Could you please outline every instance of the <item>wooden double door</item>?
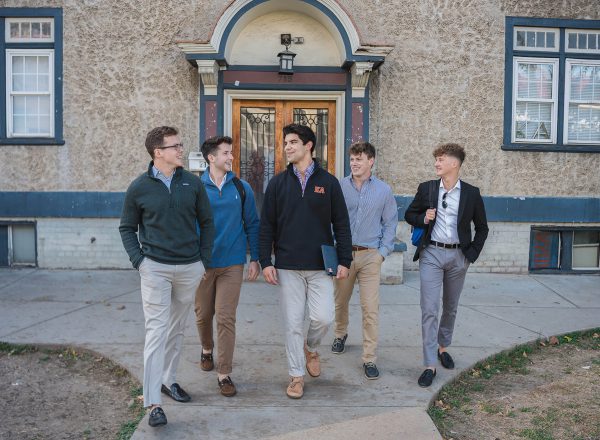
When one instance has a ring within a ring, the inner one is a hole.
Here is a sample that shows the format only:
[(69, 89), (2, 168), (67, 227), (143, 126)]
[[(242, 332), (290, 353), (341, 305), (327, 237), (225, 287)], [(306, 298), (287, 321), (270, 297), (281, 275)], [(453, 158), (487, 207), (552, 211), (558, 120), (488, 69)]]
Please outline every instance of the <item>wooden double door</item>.
[(286, 124), (295, 123), (309, 126), (315, 132), (317, 141), (313, 156), (319, 159), (322, 167), (335, 175), (336, 127), (335, 101), (283, 100), (233, 100), (232, 119), (233, 154), (234, 156), (233, 169), (239, 177), (249, 182), (254, 192), (259, 213), (267, 185), (272, 177), (286, 168), (287, 162), (284, 150), (282, 129)]

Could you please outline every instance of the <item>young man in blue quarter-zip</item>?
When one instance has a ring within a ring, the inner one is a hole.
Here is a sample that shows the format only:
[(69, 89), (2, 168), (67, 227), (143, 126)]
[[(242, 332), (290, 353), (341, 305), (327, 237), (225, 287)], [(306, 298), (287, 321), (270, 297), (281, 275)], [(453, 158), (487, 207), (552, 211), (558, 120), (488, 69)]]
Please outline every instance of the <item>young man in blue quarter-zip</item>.
[(247, 258), (247, 247), (250, 247), (250, 260), (247, 277), (249, 281), (255, 280), (259, 274), (258, 257), (258, 238), (259, 224), (253, 192), (249, 184), (237, 178), (232, 170), (232, 138), (225, 136), (208, 138), (201, 147), (201, 151), (209, 166), (200, 178), (207, 192), (214, 215), (216, 231), (211, 263), (207, 266), (206, 273), (196, 292), (195, 309), (198, 330), (202, 347), (200, 367), (205, 371), (210, 371), (215, 367), (212, 353), (214, 345), (213, 332), (213, 318), (216, 313), (217, 333), (217, 362), (218, 384), (222, 395), (230, 397), (236, 394), (236, 388), (231, 378), (235, 338), (236, 314), (243, 277), (243, 271)]
[[(320, 166), (311, 156), (317, 142), (315, 134), (308, 126), (291, 124), (283, 128), (285, 154), (289, 163), (287, 169), (276, 176), (269, 182), (265, 195), (260, 224), (260, 261), (265, 279), (268, 283), (280, 286), (280, 304), (285, 332), (290, 381), (286, 392), (289, 398), (302, 398), (304, 391), (304, 369), (314, 378), (321, 374), (320, 361), (317, 347), (328, 330), (334, 318), (334, 286), (332, 277), (325, 272), (321, 245), (333, 245), (335, 237), (339, 265), (336, 276), (338, 280), (346, 278), (352, 259), (352, 241), (348, 213), (339, 181)], [(303, 335), (305, 309), (307, 305), (310, 322), (306, 340)], [(274, 248), (275, 264), (273, 265), (271, 253)]]
[[(153, 427), (167, 424), (167, 418), (161, 407), (161, 391), (178, 402), (187, 402), (192, 398), (176, 383), (175, 376), (183, 344), (185, 325), (196, 289), (204, 273), (204, 268), (210, 263), (214, 237), (214, 227), (212, 213), (206, 192), (199, 178), (183, 169), (183, 146), (176, 128), (163, 126), (155, 128), (148, 133), (145, 144), (147, 150), (152, 158), (147, 171), (132, 182), (126, 193), (119, 229), (124, 246), (133, 265), (140, 273), (142, 302), (145, 321), (145, 336), (143, 386), (144, 406), (150, 409), (149, 424)], [(197, 224), (202, 234), (198, 237)]]

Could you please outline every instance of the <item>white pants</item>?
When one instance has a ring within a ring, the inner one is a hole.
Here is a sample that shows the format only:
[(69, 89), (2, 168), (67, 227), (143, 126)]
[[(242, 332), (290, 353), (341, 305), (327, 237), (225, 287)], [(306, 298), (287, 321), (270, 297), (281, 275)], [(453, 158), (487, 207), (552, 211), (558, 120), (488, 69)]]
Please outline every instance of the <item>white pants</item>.
[(185, 325), (194, 298), (195, 292), (205, 271), (202, 261), (185, 265), (167, 265), (145, 258), (139, 268), (141, 280), (141, 292), (145, 323), (144, 369), (143, 378), (143, 386), (144, 406), (148, 407), (155, 404), (161, 404), (161, 384), (168, 386), (176, 382), (175, 377), (183, 342)]
[(281, 287), (280, 303), (286, 339), (286, 351), (290, 376), (296, 377), (305, 375), (304, 335), (303, 337), (305, 310), (307, 303), (310, 322), (306, 340), (310, 352), (314, 352), (327, 332), (334, 319), (335, 310), (334, 301), (334, 286), (332, 277), (327, 275), (324, 270), (314, 271), (301, 271), (277, 269), (278, 280)]

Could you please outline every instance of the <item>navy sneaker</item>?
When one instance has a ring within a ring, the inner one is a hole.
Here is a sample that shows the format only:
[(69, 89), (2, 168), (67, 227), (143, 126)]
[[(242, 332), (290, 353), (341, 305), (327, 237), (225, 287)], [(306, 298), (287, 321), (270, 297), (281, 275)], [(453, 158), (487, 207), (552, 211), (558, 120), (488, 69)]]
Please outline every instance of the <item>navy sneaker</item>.
[(374, 362), (368, 362), (363, 364), (364, 372), (366, 378), (370, 380), (374, 380), (379, 378), (379, 372)]
[(345, 342), (347, 338), (347, 334), (340, 338), (335, 338), (332, 345), (331, 351), (336, 354), (339, 354), (344, 353), (345, 349)]

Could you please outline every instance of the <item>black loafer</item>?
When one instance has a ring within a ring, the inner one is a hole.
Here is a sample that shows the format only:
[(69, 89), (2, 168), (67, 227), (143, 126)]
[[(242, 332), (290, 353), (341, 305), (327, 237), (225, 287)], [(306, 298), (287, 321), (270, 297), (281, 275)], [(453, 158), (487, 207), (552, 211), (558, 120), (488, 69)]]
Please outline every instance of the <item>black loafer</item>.
[(379, 372), (374, 362), (368, 362), (363, 364), (364, 372), (365, 377), (370, 380), (374, 380), (379, 378)]
[(436, 375), (436, 371), (430, 369), (426, 369), (421, 375), (418, 380), (418, 382), (419, 386), (424, 387), (429, 387), (432, 383)]
[(335, 338), (332, 345), (331, 351), (335, 354), (340, 354), (344, 352), (345, 350), (345, 342), (347, 338), (347, 334), (340, 338)]
[(179, 402), (190, 402), (191, 398), (177, 383), (173, 383), (169, 389), (164, 385), (161, 386), (161, 392), (167, 395), (173, 399)]
[(148, 422), (151, 427), (155, 427), (168, 424), (167, 423), (167, 419), (165, 414), (161, 407), (155, 407), (150, 413), (149, 417)]
[(439, 349), (438, 351), (438, 358), (441, 362), (442, 366), (447, 369), (454, 369), (455, 365), (453, 360), (449, 353), (445, 352), (439, 352)]

